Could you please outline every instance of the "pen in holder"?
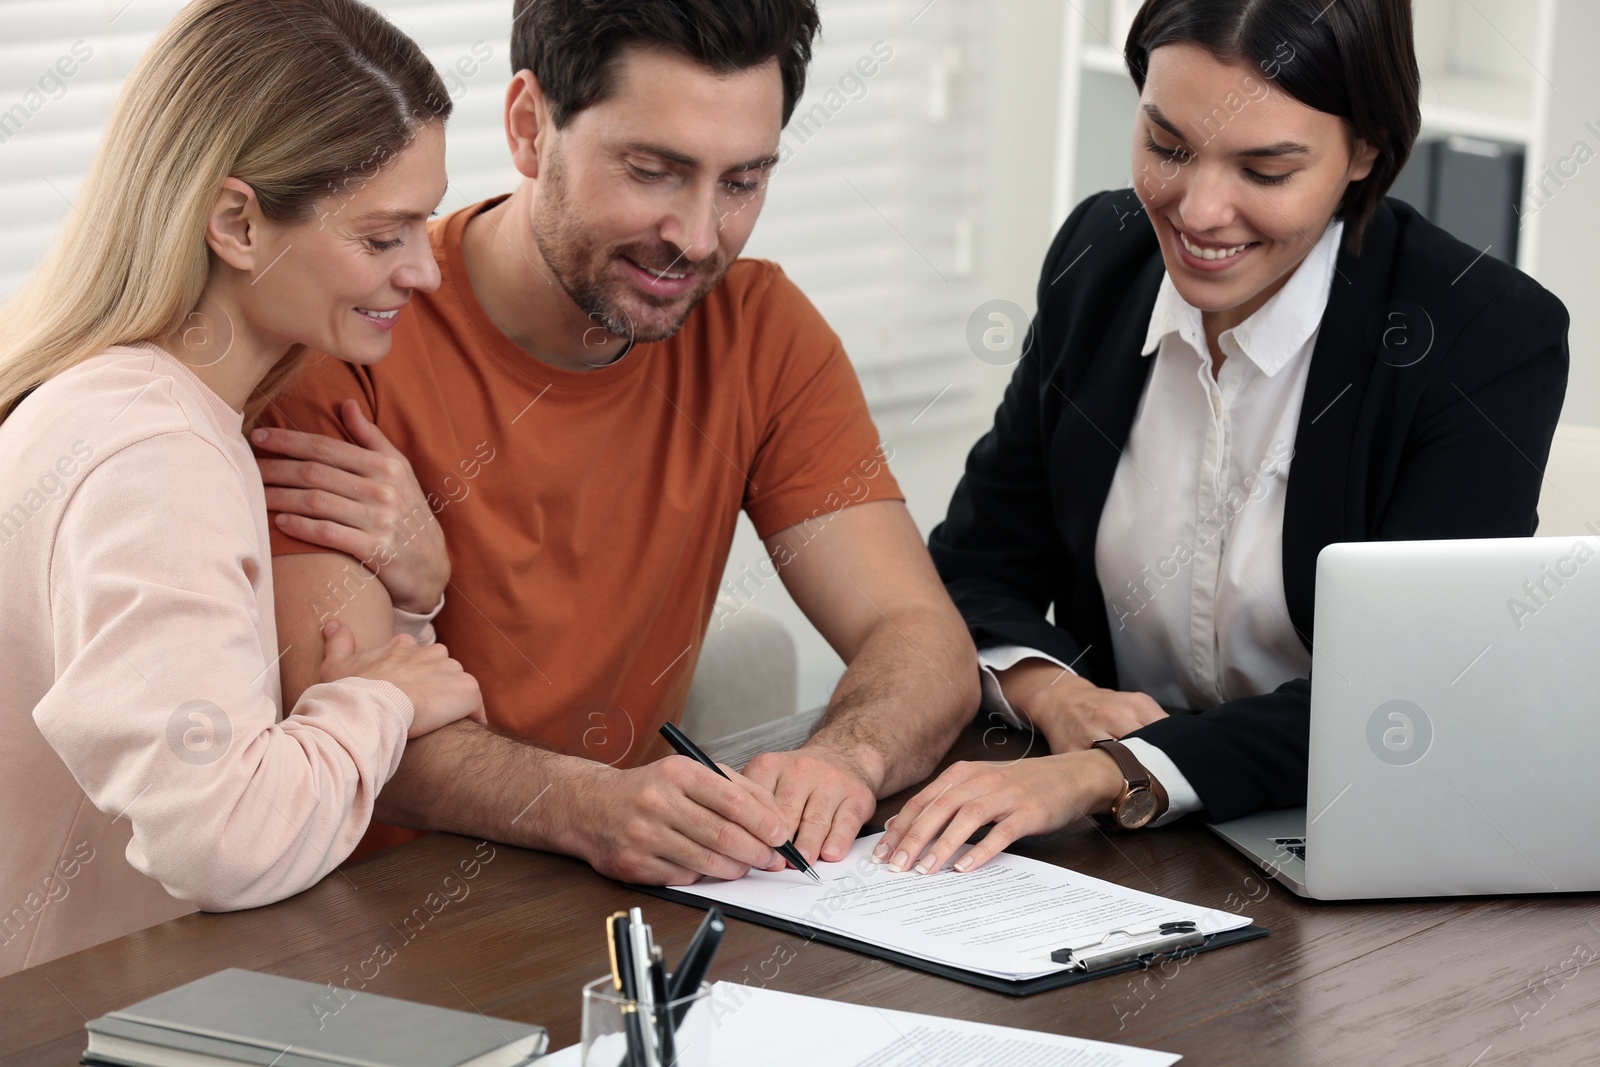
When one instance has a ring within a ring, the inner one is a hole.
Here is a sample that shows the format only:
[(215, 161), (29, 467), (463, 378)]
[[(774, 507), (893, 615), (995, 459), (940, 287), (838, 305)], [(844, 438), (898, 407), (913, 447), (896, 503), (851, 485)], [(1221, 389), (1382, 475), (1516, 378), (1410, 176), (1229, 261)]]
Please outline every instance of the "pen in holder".
[(720, 912), (712, 908), (675, 972), (668, 974), (665, 958), (639, 908), (612, 914), (605, 922), (611, 975), (588, 983), (583, 989), (582, 1060), (585, 1067), (705, 1067), (709, 1064), (710, 988), (702, 980), (726, 928)]
[[(709, 1067), (711, 1034), (710, 985), (703, 983), (693, 993), (668, 1001), (642, 1004), (615, 991), (613, 978), (608, 974), (583, 986), (582, 1035), (582, 1067)], [(669, 1020), (682, 1019), (675, 1029)]]

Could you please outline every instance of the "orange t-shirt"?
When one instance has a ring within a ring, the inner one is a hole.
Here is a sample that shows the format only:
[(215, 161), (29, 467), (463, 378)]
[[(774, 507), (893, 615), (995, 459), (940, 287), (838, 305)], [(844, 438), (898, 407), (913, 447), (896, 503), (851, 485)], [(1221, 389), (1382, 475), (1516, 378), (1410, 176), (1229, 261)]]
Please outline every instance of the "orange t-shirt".
[[(435, 628), (438, 638), (480, 683), (492, 727), (542, 747), (623, 767), (649, 762), (670, 752), (656, 731), (683, 709), (742, 507), (762, 538), (855, 503), (904, 499), (888, 470), (855, 373), (836, 335), (779, 266), (762, 260), (739, 259), (669, 341), (637, 345), (618, 362), (586, 373), (555, 369), (525, 353), (495, 327), (474, 296), (462, 259), (462, 237), (469, 219), (496, 200), (453, 213), (430, 226), (443, 284), (434, 294), (417, 294), (396, 326), (390, 356), (368, 369), (316, 355), (260, 421), (346, 439), (337, 406), (353, 397), (410, 462), (447, 539), (453, 572)], [(410, 839), (418, 833), (374, 822), (356, 856)], [(274, 555), (327, 550), (284, 536), (273, 526)], [(335, 590), (326, 602), (306, 606), (320, 616), (339, 608)]]

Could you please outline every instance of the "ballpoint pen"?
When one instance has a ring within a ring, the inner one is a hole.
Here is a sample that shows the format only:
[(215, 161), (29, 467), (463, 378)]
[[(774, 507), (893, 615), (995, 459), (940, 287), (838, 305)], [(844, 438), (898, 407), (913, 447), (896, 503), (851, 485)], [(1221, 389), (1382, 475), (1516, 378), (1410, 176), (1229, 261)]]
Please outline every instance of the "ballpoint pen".
[(1195, 921), (1185, 920), (1161, 923), (1153, 930), (1120, 929), (1089, 937), (1078, 944), (1051, 951), (1051, 960), (1081, 972), (1101, 970), (1137, 960), (1151, 961), (1155, 957), (1189, 953), (1205, 944), (1206, 938)]
[[(723, 778), (728, 780), (728, 775), (679, 729), (670, 722), (661, 726), (660, 731), (677, 753), (698, 762)], [(777, 852), (798, 870), (820, 884), (821, 878), (794, 845), (792, 839), (775, 848)]]
[(634, 1003), (639, 1007), (635, 1013), (643, 1033), (642, 1060), (646, 1067), (661, 1067), (661, 1052), (654, 1039), (654, 1014), (656, 1010), (656, 999), (650, 985), (650, 926), (645, 926), (645, 914), (635, 906), (627, 910), (627, 928), (632, 941), (629, 954), (634, 964)]
[(664, 955), (660, 947), (652, 943), (650, 947), (651, 954), (650, 967), (651, 988), (654, 1002), (653, 1020), (661, 1067), (673, 1067), (676, 1061), (674, 1029), (675, 1024), (671, 1014)]
[[(701, 984), (726, 930), (726, 921), (719, 908), (711, 907), (676, 968), (672, 973), (668, 991), (668, 1002), (677, 1002), (694, 995)], [(671, 1024), (674, 1029), (681, 1024), (688, 1010), (687, 1004), (678, 1004), (672, 1010)]]
[(633, 940), (630, 919), (626, 913), (615, 913), (607, 921), (613, 967), (613, 984), (624, 1000), (620, 1010), (624, 1018), (627, 1046), (626, 1067), (649, 1067), (645, 1052), (647, 1040), (638, 1010), (639, 996), (636, 962), (633, 957)]

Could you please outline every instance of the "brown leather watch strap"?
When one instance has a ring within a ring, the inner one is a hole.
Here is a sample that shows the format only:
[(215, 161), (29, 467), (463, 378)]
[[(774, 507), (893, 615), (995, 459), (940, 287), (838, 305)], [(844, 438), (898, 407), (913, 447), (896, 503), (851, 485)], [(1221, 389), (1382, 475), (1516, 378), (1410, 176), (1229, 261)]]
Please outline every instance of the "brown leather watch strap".
[(1169, 796), (1160, 782), (1144, 767), (1127, 747), (1119, 740), (1107, 738), (1093, 742), (1092, 747), (1099, 748), (1109, 754), (1116, 761), (1125, 781), (1124, 795), (1136, 788), (1143, 787), (1149, 788), (1158, 801), (1157, 811), (1151, 822), (1167, 813), (1170, 803)]

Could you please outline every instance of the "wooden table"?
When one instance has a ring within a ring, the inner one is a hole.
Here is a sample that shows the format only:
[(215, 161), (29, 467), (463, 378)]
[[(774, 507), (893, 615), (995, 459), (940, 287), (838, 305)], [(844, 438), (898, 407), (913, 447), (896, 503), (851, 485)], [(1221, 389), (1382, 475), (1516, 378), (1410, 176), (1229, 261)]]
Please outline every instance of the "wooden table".
[[(1593, 895), (1337, 904), (1303, 901), (1263, 876), (1205, 829), (1187, 820), (1159, 831), (1118, 837), (1084, 828), (1026, 842), (1014, 850), (1155, 893), (1248, 915), (1272, 930), (1269, 938), (1196, 956), (1166, 971), (1112, 977), (1023, 999), (992, 993), (749, 924), (733, 922), (711, 976), (839, 1000), (1127, 1043), (1184, 1054), (1186, 1064), (1291, 1065), (1435, 1064), (1457, 1066), (1600, 1063), (1600, 910)], [(181, 918), (0, 980), (0, 1063), (64, 1067), (84, 1050), (83, 1021), (224, 967), (241, 967), (544, 1024), (556, 1049), (579, 1040), (580, 985), (604, 972), (601, 919), (616, 909), (642, 905), (670, 959), (683, 950), (702, 913), (633, 892), (567, 858), (435, 834), (342, 870), (289, 901), (247, 912)], [(956, 748), (962, 758), (1015, 759), (1027, 738), (973, 729)], [(897, 811), (905, 795), (880, 805), (879, 821)]]

